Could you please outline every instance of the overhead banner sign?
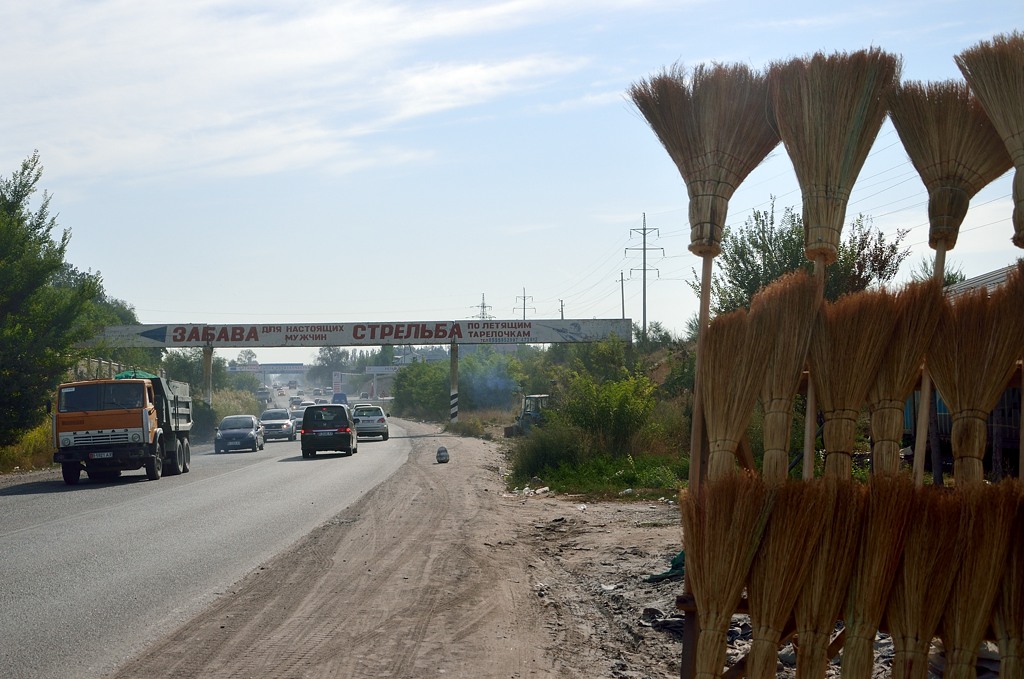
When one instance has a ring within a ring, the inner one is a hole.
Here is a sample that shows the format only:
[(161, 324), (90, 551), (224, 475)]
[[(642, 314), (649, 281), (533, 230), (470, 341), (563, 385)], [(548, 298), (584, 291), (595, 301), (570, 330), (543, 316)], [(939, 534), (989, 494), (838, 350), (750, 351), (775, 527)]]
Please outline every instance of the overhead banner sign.
[(271, 325), (214, 325), (210, 324), (111, 326), (89, 343), (121, 347), (153, 347), (176, 348), (206, 347), (221, 348), (244, 347), (296, 347), (408, 345), (469, 344), (539, 344), (598, 341), (615, 336), (626, 342), (631, 342), (631, 321), (627, 319), (584, 319), (580, 320), (476, 320), (425, 322), (322, 323)]

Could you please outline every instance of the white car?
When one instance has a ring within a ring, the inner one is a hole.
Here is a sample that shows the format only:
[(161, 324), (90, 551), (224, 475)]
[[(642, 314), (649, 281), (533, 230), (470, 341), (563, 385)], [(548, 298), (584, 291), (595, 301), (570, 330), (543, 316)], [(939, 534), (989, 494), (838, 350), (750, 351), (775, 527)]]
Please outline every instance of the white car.
[(389, 431), (387, 419), (387, 415), (380, 406), (365, 404), (357, 404), (353, 409), (352, 414), (359, 436), (381, 436), (383, 441), (387, 441), (389, 437)]
[(286, 409), (269, 409), (263, 412), (260, 418), (264, 426), (264, 434), (266, 441), (274, 438), (292, 441), (296, 440), (296, 428), (293, 420)]

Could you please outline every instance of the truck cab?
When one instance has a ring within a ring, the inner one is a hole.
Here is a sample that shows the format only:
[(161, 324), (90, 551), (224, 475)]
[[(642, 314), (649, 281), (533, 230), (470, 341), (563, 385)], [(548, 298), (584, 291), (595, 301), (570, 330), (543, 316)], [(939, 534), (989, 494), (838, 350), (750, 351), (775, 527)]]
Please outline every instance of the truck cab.
[(70, 485), (77, 483), (83, 470), (94, 480), (109, 480), (119, 475), (121, 471), (145, 468), (148, 477), (153, 480), (159, 479), (167, 464), (167, 474), (187, 472), (190, 460), (189, 434), (192, 425), (189, 386), (184, 383), (172, 382), (155, 376), (150, 378), (99, 379), (65, 383), (58, 387), (52, 421), (55, 449), (54, 462), (61, 464), (64, 481)]

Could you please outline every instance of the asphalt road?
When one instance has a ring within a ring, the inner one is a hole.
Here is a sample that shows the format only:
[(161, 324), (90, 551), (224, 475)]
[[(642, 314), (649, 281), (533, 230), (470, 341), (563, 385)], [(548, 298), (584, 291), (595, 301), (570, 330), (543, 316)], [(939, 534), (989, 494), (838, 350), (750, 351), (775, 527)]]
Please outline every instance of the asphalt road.
[(58, 471), (0, 479), (0, 674), (6, 677), (99, 677), (143, 650), (146, 644), (189, 619), (245, 575), (348, 506), (396, 471), (408, 458), (410, 445), (400, 424), (392, 422), (390, 440), (360, 439), (358, 454), (346, 458), (321, 453), (313, 460), (302, 460), (298, 441), (269, 441), (263, 451), (214, 454), (210, 444), (193, 446), (191, 473), (147, 482), (144, 471), (126, 473), (114, 483), (94, 483), (84, 476), (79, 486), (65, 486)]

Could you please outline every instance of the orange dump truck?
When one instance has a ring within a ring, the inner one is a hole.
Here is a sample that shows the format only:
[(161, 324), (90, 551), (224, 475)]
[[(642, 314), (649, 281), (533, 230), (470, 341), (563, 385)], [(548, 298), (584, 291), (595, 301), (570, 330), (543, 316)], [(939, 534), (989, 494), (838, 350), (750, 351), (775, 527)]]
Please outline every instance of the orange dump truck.
[(188, 384), (152, 376), (136, 378), (86, 380), (61, 384), (57, 391), (56, 407), (52, 413), (55, 445), (54, 462), (61, 464), (64, 481), (70, 485), (77, 484), (83, 469), (93, 480), (107, 480), (117, 477), (122, 471), (144, 469), (149, 480), (158, 480), (162, 474), (172, 475), (189, 471), (190, 457), (189, 435), (192, 427), (192, 403)]

